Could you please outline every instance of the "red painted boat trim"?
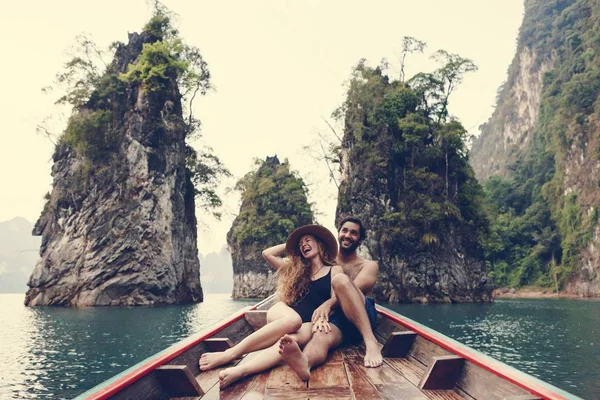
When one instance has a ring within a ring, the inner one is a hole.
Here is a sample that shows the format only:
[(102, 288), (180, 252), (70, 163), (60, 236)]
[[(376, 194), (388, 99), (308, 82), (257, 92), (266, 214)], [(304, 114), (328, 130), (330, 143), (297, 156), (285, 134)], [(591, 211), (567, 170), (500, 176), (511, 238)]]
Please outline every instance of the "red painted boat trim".
[(228, 320), (213, 328), (203, 333), (192, 341), (188, 342), (183, 342), (180, 347), (175, 348), (173, 351), (155, 358), (119, 379), (85, 398), (87, 400), (104, 400), (108, 398), (121, 390), (177, 356), (183, 353), (204, 340), (212, 336), (221, 330), (243, 318), (245, 313), (250, 310), (255, 310), (262, 302), (251, 307), (247, 307), (239, 311)]
[(557, 393), (549, 388), (542, 386), (535, 382), (528, 382), (510, 370), (502, 371), (503, 366), (500, 361), (494, 360), (502, 365), (492, 366), (485, 360), (481, 360), (481, 355), (469, 350), (469, 347), (460, 348), (445, 338), (434, 334), (432, 331), (424, 329), (410, 321), (406, 320), (399, 316), (382, 307), (377, 306), (377, 311), (382, 315), (401, 325), (440, 346), (454, 353), (496, 375), (528, 391), (533, 394), (549, 400), (569, 400), (570, 398)]

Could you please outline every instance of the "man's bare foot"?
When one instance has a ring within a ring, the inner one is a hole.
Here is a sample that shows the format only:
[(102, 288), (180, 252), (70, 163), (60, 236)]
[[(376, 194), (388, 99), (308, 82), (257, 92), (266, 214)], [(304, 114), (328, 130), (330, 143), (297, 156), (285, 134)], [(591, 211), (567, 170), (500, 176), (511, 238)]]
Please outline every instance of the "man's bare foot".
[(378, 367), (382, 365), (383, 361), (382, 355), (378, 345), (376, 341), (374, 342), (370, 342), (365, 341), (365, 346), (366, 348), (364, 360), (364, 366), (369, 368), (374, 367)]
[(308, 381), (310, 377), (310, 370), (308, 366), (308, 359), (301, 351), (296, 341), (293, 340), (291, 336), (285, 335), (280, 339), (279, 354), (281, 355), (284, 362), (291, 367), (301, 380)]
[(223, 352), (205, 353), (201, 355), (199, 362), (199, 366), (201, 371), (206, 371), (231, 362), (235, 358), (228, 350)]
[(219, 377), (220, 389), (224, 389), (233, 383), (244, 377), (245, 374), (243, 368), (237, 367), (228, 368), (223, 370), (219, 373)]

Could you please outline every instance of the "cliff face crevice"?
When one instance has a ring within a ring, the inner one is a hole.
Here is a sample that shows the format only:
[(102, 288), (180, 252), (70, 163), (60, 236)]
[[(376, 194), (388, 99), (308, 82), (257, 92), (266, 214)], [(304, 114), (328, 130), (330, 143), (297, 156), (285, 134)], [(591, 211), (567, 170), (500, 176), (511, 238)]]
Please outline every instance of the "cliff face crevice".
[[(203, 301), (196, 241), (197, 235), (194, 207), (194, 190), (186, 164), (185, 128), (182, 122), (181, 99), (175, 79), (169, 79), (163, 91), (149, 92), (142, 85), (130, 84), (113, 104), (109, 131), (119, 137), (116, 147), (105, 160), (92, 162), (75, 149), (72, 144), (62, 139), (56, 149), (52, 169), (53, 189), (33, 232), (42, 236), (41, 258), (29, 279), (26, 305), (99, 306), (168, 304)], [(144, 44), (152, 40), (148, 34), (129, 34), (129, 45), (120, 45), (108, 73), (115, 76), (126, 71), (129, 64), (138, 58)], [(91, 100), (78, 114), (96, 112), (97, 106)]]
[(377, 260), (379, 267), (379, 276), (373, 291), (375, 296), (379, 301), (408, 303), (412, 302), (423, 303), (487, 302), (491, 300), (491, 286), (484, 261), (476, 255), (471, 254), (461, 239), (470, 235), (459, 227), (452, 227), (435, 232), (440, 241), (434, 245), (404, 253), (399, 255), (394, 242), (388, 235), (390, 228), (380, 217), (391, 208), (385, 194), (375, 195), (367, 188), (372, 188), (372, 184), (358, 177), (363, 176), (360, 164), (342, 163), (341, 167), (346, 176), (355, 176), (350, 180), (342, 180), (340, 186), (340, 197), (348, 200), (339, 203), (336, 214), (338, 220), (351, 215), (359, 218), (369, 230), (368, 236), (361, 246), (361, 250), (367, 258)]
[(509, 70), (509, 77), (498, 95), (497, 106), (489, 121), (480, 127), (481, 133), (473, 144), (470, 155), (471, 163), (479, 180), (483, 182), (492, 175), (506, 176), (510, 174), (508, 167), (518, 159), (528, 147), (534, 134), (540, 108), (544, 74), (553, 68), (553, 57), (548, 55), (541, 55), (535, 50), (524, 46), (516, 56)]

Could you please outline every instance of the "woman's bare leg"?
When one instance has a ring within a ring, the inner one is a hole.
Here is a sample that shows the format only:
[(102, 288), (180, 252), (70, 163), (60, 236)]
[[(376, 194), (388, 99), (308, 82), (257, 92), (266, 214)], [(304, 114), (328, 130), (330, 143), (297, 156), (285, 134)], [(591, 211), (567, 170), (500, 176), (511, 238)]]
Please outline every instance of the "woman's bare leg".
[(205, 353), (200, 358), (199, 365), (201, 371), (209, 370), (230, 362), (239, 357), (250, 352), (264, 349), (274, 344), (285, 334), (296, 332), (302, 327), (302, 321), (299, 315), (292, 309), (283, 303), (279, 302), (269, 309), (267, 316), (268, 323), (263, 327), (245, 338), (239, 343), (233, 347), (223, 352)]
[[(219, 375), (221, 388), (225, 388), (241, 378), (254, 374), (262, 372), (277, 365), (282, 360), (279, 351), (279, 341), (276, 341), (273, 345), (257, 354), (253, 359), (239, 365), (221, 371)], [(302, 345), (307, 343), (312, 335), (312, 324), (309, 322), (303, 324), (299, 331), (289, 335), (298, 343)]]

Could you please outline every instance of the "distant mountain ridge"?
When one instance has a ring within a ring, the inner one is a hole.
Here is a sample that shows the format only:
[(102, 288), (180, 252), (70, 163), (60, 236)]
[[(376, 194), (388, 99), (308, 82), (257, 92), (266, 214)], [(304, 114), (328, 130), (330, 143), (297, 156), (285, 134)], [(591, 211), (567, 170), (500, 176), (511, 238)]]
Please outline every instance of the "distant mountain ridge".
[(35, 265), (39, 258), (39, 253), (41, 238), (32, 235), (33, 225), (34, 224), (22, 217), (16, 217), (9, 220), (0, 222), (0, 293), (25, 293), (27, 289), (27, 281)]
[(217, 293), (231, 293), (233, 286), (233, 270), (231, 254), (230, 254), (225, 245), (220, 252), (210, 252), (205, 255), (199, 254), (201, 269), (201, 281), (204, 293), (216, 294)]

